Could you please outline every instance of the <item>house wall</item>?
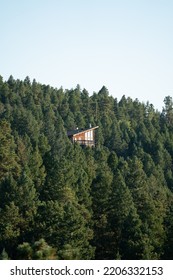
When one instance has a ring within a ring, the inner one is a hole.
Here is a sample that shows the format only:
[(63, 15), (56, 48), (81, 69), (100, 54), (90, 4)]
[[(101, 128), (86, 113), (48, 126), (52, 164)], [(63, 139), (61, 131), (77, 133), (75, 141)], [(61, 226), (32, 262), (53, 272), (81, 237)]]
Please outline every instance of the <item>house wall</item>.
[(85, 134), (83, 131), (82, 133), (75, 136), (73, 136), (73, 140), (76, 141), (77, 141), (84, 140), (82, 141), (87, 140), (85, 138)]
[(93, 141), (94, 139), (94, 135), (93, 130), (90, 130), (90, 131), (79, 133), (81, 134), (75, 135), (73, 136), (73, 140), (76, 141), (81, 141), (79, 140), (84, 141), (89, 141), (87, 140)]

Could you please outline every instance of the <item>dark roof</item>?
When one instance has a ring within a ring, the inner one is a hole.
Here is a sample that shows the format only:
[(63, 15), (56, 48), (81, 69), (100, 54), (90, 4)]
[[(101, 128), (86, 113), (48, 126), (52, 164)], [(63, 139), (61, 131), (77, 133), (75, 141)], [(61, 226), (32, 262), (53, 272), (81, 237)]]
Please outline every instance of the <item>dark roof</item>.
[(67, 131), (67, 135), (70, 136), (76, 135), (81, 133), (96, 129), (99, 127), (97, 126), (95, 127), (85, 129), (81, 129), (71, 130)]

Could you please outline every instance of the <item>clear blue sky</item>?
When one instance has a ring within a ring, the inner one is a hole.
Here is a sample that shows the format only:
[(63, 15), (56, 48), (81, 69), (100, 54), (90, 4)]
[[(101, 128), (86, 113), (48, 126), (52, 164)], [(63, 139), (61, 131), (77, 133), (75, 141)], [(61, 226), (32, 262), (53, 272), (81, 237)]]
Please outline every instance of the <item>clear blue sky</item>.
[(34, 78), (39, 82), (66, 89), (75, 88), (77, 84), (88, 90), (91, 95), (94, 91), (98, 92), (104, 84), (108, 89), (110, 94), (119, 99), (124, 95), (146, 102), (147, 100), (160, 110), (162, 109), (164, 96), (173, 95), (173, 0), (27, 0), (0, 0), (0, 75), (6, 80), (12, 74), (15, 79), (23, 79), (27, 76)]

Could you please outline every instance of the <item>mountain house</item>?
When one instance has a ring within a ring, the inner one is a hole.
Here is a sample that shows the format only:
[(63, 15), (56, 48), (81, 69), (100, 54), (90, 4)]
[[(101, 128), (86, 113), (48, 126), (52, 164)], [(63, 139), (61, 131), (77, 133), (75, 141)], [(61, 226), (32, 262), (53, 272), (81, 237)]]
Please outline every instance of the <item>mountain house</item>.
[(77, 142), (78, 143), (82, 146), (87, 146), (91, 147), (95, 146), (95, 130), (99, 127), (97, 126), (86, 129), (79, 129), (68, 131), (67, 134), (69, 138), (72, 142), (73, 143)]

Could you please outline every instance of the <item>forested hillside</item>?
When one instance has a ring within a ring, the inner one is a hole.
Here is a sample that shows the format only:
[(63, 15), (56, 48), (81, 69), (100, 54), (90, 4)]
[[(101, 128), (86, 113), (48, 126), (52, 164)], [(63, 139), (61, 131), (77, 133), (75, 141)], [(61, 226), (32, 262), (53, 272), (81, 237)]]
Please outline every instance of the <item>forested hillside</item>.
[[(67, 90), (59, 89), (32, 81), (27, 76), (24, 81), (16, 80), (11, 76), (5, 83), (0, 76), (0, 255), (1, 259), (173, 259), (173, 253), (173, 102), (171, 97), (166, 97), (163, 104), (164, 108), (162, 112), (158, 112), (150, 103), (145, 104), (124, 96), (119, 101), (108, 94), (108, 90), (104, 86), (99, 92), (89, 96), (87, 90), (81, 90), (79, 85), (74, 89)], [(67, 136), (67, 130), (77, 128), (88, 128), (90, 124), (94, 126), (98, 125), (95, 148), (82, 147), (78, 144), (72, 144)]]

